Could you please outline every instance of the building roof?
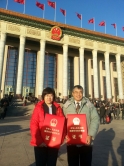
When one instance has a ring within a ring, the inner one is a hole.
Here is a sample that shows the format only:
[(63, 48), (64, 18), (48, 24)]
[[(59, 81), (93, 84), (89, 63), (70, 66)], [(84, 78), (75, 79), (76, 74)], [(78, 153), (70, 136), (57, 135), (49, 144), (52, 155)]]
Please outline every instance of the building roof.
[(119, 37), (106, 34), (98, 32), (85, 29), (81, 28), (80, 28), (66, 24), (63, 24), (61, 23), (48, 20), (36, 17), (11, 11), (0, 8), (0, 19), (3, 20), (15, 23), (29, 26), (42, 29), (49, 30), (54, 26), (58, 26), (62, 28), (63, 34), (65, 34), (82, 38), (104, 42), (113, 44), (118, 45), (124, 46), (124, 38)]

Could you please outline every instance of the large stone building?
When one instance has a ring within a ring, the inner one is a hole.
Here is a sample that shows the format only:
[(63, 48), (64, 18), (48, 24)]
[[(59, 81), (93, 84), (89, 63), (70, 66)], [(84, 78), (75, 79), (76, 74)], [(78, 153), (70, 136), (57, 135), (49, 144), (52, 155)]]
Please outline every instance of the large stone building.
[(124, 39), (122, 38), (100, 33), (55, 22), (22, 14), (7, 10), (0, 9), (0, 33), (1, 31), (0, 40), (0, 75), (1, 97), (5, 94), (13, 93), (15, 95), (20, 96), (34, 95), (40, 98), (44, 88), (48, 86), (54, 88), (58, 97), (65, 98), (71, 94), (71, 90), (74, 85), (79, 84), (84, 87), (84, 94), (89, 98), (94, 98), (102, 100), (106, 99), (114, 101), (121, 100), (123, 101), (124, 97)]

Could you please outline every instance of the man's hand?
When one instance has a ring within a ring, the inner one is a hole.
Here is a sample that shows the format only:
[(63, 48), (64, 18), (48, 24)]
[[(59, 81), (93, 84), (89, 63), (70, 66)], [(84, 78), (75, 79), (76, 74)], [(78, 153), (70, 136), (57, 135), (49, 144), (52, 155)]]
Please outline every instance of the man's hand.
[(88, 145), (90, 145), (91, 144), (92, 136), (90, 136), (88, 135), (86, 139), (87, 146)]
[(39, 147), (46, 147), (48, 146), (44, 143), (43, 142), (40, 146), (39, 144)]

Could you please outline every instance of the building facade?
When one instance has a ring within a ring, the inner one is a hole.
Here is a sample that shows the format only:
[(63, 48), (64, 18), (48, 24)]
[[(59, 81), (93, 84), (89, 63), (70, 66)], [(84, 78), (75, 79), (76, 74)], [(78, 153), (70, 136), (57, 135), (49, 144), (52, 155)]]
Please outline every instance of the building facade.
[[(6, 94), (12, 93), (17, 96), (24, 96), (33, 95), (41, 99), (42, 90), (47, 86), (54, 88), (57, 96), (61, 98), (65, 98), (69, 97), (73, 86), (79, 84), (83, 86), (84, 90), (84, 95), (91, 99), (110, 100), (114, 102), (119, 100), (124, 102), (124, 39), (117, 37), (88, 30), (42, 19), (22, 14), (7, 10), (1, 9), (0, 10), (0, 76), (1, 98)], [(59, 40), (56, 36), (61, 38)], [(63, 33), (61, 35), (59, 31)]]

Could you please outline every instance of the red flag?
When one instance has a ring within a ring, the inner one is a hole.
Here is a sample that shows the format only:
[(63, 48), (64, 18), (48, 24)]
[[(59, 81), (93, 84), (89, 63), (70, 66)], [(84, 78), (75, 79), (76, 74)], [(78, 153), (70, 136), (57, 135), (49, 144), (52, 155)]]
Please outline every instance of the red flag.
[(105, 21), (103, 21), (98, 24), (101, 26), (105, 26)]
[(94, 18), (93, 18), (89, 20), (88, 19), (88, 23), (94, 23)]
[(81, 20), (82, 19), (82, 15), (78, 13), (76, 13), (77, 17)]
[(66, 16), (66, 10), (64, 10), (60, 8), (60, 12), (65, 16)]
[(44, 10), (44, 4), (42, 4), (38, 2), (36, 2), (36, 6), (43, 10)]
[(123, 32), (124, 31), (124, 27), (122, 27)]
[(110, 24), (115, 28), (116, 28), (116, 24), (114, 23), (115, 24)]
[(55, 9), (56, 7), (56, 2), (54, 2), (48, 1), (48, 6), (50, 6)]
[(15, 2), (23, 4), (25, 3), (25, 0), (14, 0)]

